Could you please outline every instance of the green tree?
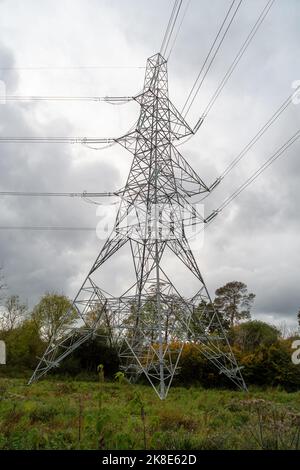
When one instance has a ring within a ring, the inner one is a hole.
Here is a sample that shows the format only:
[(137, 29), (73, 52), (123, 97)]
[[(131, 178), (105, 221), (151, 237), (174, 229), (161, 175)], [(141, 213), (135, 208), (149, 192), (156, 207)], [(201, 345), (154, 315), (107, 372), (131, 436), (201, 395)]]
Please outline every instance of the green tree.
[(297, 316), (299, 327), (300, 325), (300, 308), (297, 315)]
[(2, 339), (6, 342), (7, 352), (7, 366), (16, 366), (19, 370), (24, 367), (28, 368), (32, 368), (36, 366), (37, 357), (41, 355), (45, 347), (45, 345), (41, 339), (39, 333), (36, 323), (31, 319), (26, 319), (23, 323), (17, 326), (13, 329), (9, 331), (3, 331), (0, 335), (0, 339)]
[[(111, 378), (120, 369), (118, 351), (117, 347), (111, 347), (106, 340), (106, 331), (98, 329), (95, 336), (86, 341), (82, 344), (70, 355), (64, 360), (56, 371), (59, 374), (77, 374), (82, 372), (87, 373), (96, 373), (100, 360), (103, 365), (107, 376)], [(82, 336), (79, 329), (73, 339), (80, 339)], [(68, 343), (65, 344), (67, 347)]]
[(280, 331), (274, 326), (264, 322), (256, 320), (252, 320), (254, 321), (249, 321), (236, 326), (232, 330), (230, 334), (230, 338), (234, 345), (235, 345), (240, 349), (245, 352), (254, 352), (257, 348), (262, 347), (266, 347), (268, 348), (279, 340), (280, 336)]
[(199, 304), (193, 311), (189, 327), (189, 335), (191, 339), (195, 339), (197, 342), (197, 336), (202, 336), (204, 332), (210, 333), (214, 333), (218, 326), (214, 320), (214, 306), (211, 302), (207, 302), (203, 299)]
[(106, 302), (101, 302), (99, 301), (93, 305), (93, 307), (89, 310), (85, 316), (85, 321), (87, 325), (91, 328), (96, 328), (97, 332), (101, 332), (101, 336), (102, 335), (106, 336), (111, 348), (113, 344), (113, 328), (114, 312), (110, 311), (106, 306)]
[(221, 315), (221, 320), (226, 328), (230, 328), (239, 323), (240, 320), (249, 319), (251, 318), (250, 311), (256, 294), (248, 293), (246, 284), (236, 281), (232, 281), (221, 287), (216, 290), (216, 296), (214, 302), (215, 307)]
[(0, 329), (6, 331), (10, 331), (18, 326), (25, 320), (27, 311), (27, 305), (21, 302), (19, 296), (15, 295), (11, 295), (11, 296), (7, 298), (4, 307), (1, 312), (0, 317)]
[(72, 306), (71, 302), (66, 296), (55, 293), (46, 293), (41, 299), (39, 303), (35, 306), (32, 313), (32, 317), (36, 324), (39, 330), (41, 338), (49, 344), (53, 338), (63, 336), (67, 329), (73, 325), (74, 325), (76, 318), (76, 311)]
[(156, 311), (156, 297), (153, 295), (149, 295), (145, 302), (139, 310), (136, 300), (132, 302), (130, 308), (130, 312), (127, 318), (124, 322), (127, 328), (127, 337), (131, 339), (136, 336), (137, 332), (140, 335), (139, 330), (142, 330), (145, 335), (148, 335), (152, 342), (154, 341), (155, 332), (152, 327), (153, 327), (155, 320), (157, 316)]
[[(190, 337), (194, 337), (195, 340), (197, 340), (197, 335), (201, 336), (203, 333), (214, 334), (222, 334), (222, 328), (228, 331), (230, 324), (227, 317), (221, 314), (216, 310), (218, 310), (214, 302), (209, 302), (202, 300), (198, 306), (194, 310), (191, 317), (190, 328)], [(216, 313), (219, 313), (217, 317)]]
[[(150, 339), (152, 343), (157, 341), (158, 335), (157, 327), (156, 326), (158, 322), (157, 301), (156, 293), (151, 294), (147, 298), (138, 312), (138, 307), (135, 301), (132, 303), (130, 312), (125, 322), (124, 322), (128, 329), (127, 334), (128, 338), (132, 338), (138, 330), (137, 327)], [(160, 296), (161, 329), (163, 342), (167, 343), (170, 340), (180, 339), (183, 335), (184, 329), (180, 319), (185, 312), (184, 310), (185, 306), (180, 297), (174, 294), (170, 294), (167, 296)]]

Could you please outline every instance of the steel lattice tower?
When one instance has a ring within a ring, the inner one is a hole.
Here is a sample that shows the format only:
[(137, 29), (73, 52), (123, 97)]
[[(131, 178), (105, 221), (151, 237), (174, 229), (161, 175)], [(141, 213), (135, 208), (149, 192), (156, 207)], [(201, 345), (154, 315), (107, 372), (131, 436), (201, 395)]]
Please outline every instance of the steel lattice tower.
[[(217, 311), (213, 308), (210, 297), (186, 236), (186, 227), (193, 222), (202, 223), (206, 222), (190, 202), (191, 196), (211, 191), (174, 146), (173, 142), (194, 132), (170, 101), (168, 94), (167, 62), (160, 53), (148, 58), (143, 91), (133, 98), (140, 104), (140, 113), (136, 130), (115, 140), (133, 154), (133, 160), (126, 184), (122, 191), (121, 200), (114, 227), (73, 302), (78, 318), (77, 326), (63, 336), (58, 336), (48, 347), (29, 382), (36, 381), (83, 343), (96, 334), (100, 326), (105, 325), (106, 337), (117, 346), (124, 371), (134, 380), (143, 372), (161, 399), (166, 397), (177, 367), (184, 344), (188, 341), (192, 342), (204, 356), (241, 389), (247, 388), (231, 349)], [(101, 276), (101, 266), (126, 244), (130, 246), (136, 281), (118, 296), (110, 295), (99, 286), (95, 275)], [(183, 268), (188, 270), (196, 277), (199, 287), (192, 297), (187, 298), (176, 288), (164, 266), (164, 257), (167, 251), (182, 262)]]

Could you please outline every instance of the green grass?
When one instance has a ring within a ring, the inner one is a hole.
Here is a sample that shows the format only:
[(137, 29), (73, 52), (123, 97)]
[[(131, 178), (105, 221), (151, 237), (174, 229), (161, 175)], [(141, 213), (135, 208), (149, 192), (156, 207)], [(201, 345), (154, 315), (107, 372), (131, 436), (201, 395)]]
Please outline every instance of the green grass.
[(107, 382), (102, 384), (94, 382), (84, 381), (43, 380), (28, 387), (23, 379), (0, 378), (0, 449), (162, 449), (179, 450), (208, 449), (291, 449), (300, 448), (300, 392), (290, 393), (277, 389), (258, 390), (253, 388), (249, 393), (193, 387), (188, 389), (179, 387), (171, 388), (168, 397), (165, 401), (160, 401), (149, 386)]

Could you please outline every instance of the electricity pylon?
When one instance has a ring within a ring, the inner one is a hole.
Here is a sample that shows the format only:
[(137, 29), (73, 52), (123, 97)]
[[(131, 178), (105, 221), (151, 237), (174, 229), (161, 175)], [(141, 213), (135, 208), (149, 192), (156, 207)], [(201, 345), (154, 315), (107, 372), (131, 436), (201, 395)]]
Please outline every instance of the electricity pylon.
[[(177, 368), (184, 344), (191, 341), (206, 358), (241, 389), (247, 388), (229, 344), (218, 312), (214, 309), (207, 289), (189, 244), (186, 232), (190, 224), (204, 224), (205, 220), (191, 201), (192, 196), (210, 192), (215, 185), (207, 186), (175, 147), (174, 142), (194, 132), (168, 98), (167, 62), (160, 53), (148, 58), (143, 91), (133, 98), (140, 104), (140, 113), (136, 129), (115, 140), (134, 155), (127, 182), (121, 193), (121, 200), (113, 229), (73, 302), (78, 319), (76, 326), (63, 335), (58, 334), (48, 347), (29, 382), (35, 381), (57, 365), (75, 349), (101, 330), (118, 349), (122, 366), (126, 374), (135, 380), (143, 372), (160, 398), (165, 399)], [(101, 283), (101, 267), (126, 244), (130, 247), (134, 273), (134, 283), (118, 296), (107, 293), (101, 286), (96, 278), (99, 274)], [(181, 261), (184, 269), (189, 270), (199, 283), (196, 293), (191, 297), (184, 296), (171, 280), (163, 261), (167, 252)]]

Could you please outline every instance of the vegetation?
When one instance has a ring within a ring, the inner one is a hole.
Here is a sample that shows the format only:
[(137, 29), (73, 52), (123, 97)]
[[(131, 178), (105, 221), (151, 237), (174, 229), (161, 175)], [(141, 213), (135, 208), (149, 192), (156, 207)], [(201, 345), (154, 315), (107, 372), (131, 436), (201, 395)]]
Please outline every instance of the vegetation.
[(255, 297), (254, 293), (248, 293), (246, 284), (236, 281), (232, 281), (221, 287), (216, 290), (216, 296), (214, 302), (215, 308), (219, 311), (226, 329), (232, 328), (242, 320), (251, 319), (250, 311)]
[(72, 307), (70, 300), (63, 295), (60, 295), (56, 293), (46, 293), (32, 311), (32, 320), (36, 323), (40, 336), (47, 344), (51, 342), (52, 339), (56, 338), (58, 334), (63, 335), (66, 330), (75, 323), (76, 315), (76, 311)]
[[(206, 387), (231, 387), (229, 380), (218, 372), (204, 356), (195, 341), (199, 327), (198, 315), (204, 322), (206, 317), (209, 325), (213, 307), (218, 309), (222, 323), (226, 329), (230, 343), (239, 363), (243, 368), (243, 374), (248, 385), (280, 386), (289, 391), (299, 390), (300, 384), (299, 366), (292, 363), (291, 356), (293, 352), (292, 342), (295, 337), (283, 338), (277, 328), (264, 322), (249, 319), (251, 306), (255, 296), (247, 291), (247, 287), (244, 283), (233, 281), (218, 289), (213, 303), (208, 305), (203, 302), (199, 305), (191, 322), (192, 340), (185, 343), (179, 365), (179, 372), (175, 377), (176, 386), (199, 384)], [(1, 376), (23, 377), (25, 372), (29, 375), (51, 339), (59, 332), (62, 336), (67, 328), (74, 325), (75, 314), (69, 299), (61, 294), (47, 292), (30, 313), (17, 295), (6, 299), (5, 308), (0, 315), (0, 338), (6, 342), (7, 350), (7, 366), (2, 366), (0, 372)], [(99, 304), (90, 313), (89, 320), (93, 326), (99, 317), (104, 312), (102, 323), (98, 324), (98, 335), (88, 340), (63, 361), (59, 369), (50, 373), (60, 376), (96, 378), (99, 361), (103, 366), (107, 379), (116, 379), (121, 383), (126, 380), (119, 371), (120, 367), (117, 351), (114, 345), (105, 341), (105, 336), (110, 328), (109, 312), (103, 311), (103, 306)], [(166, 339), (170, 340), (167, 325), (175, 319), (177, 306), (175, 297), (166, 320)], [(149, 301), (144, 307), (142, 314), (145, 319), (152, 315), (153, 304)], [(181, 345), (175, 344), (182, 336), (181, 326), (178, 322), (174, 344), (174, 351)], [(133, 305), (132, 319), (135, 313)]]
[[(218, 372), (204, 356), (195, 340), (184, 343), (177, 376), (167, 398), (163, 403), (144, 381), (132, 386), (121, 371), (117, 352), (112, 343), (107, 343), (104, 338), (110, 328), (110, 317), (100, 304), (96, 305), (89, 318), (91, 325), (97, 323), (100, 313), (104, 313), (104, 321), (98, 325), (98, 334), (83, 344), (64, 360), (59, 369), (51, 372), (47, 380), (28, 386), (26, 382), (45, 348), (58, 331), (63, 335), (66, 328), (74, 325), (74, 315), (69, 298), (55, 293), (45, 295), (31, 313), (16, 295), (6, 299), (6, 307), (1, 316), (0, 339), (6, 340), (8, 365), (0, 367), (0, 449), (167, 449), (171, 450), (216, 449), (300, 449), (300, 366), (291, 363), (293, 336), (284, 339), (278, 329), (264, 322), (250, 319), (250, 310), (254, 297), (243, 283), (231, 282), (216, 291), (216, 298), (212, 304), (200, 303), (191, 322), (191, 330), (196, 338), (198, 328), (197, 315), (209, 321), (213, 308), (218, 308), (231, 346), (239, 364), (243, 367), (243, 375), (250, 388), (250, 393), (236, 391), (226, 377)], [(165, 323), (171, 322), (178, 306), (175, 298)], [(146, 304), (142, 313), (147, 318), (153, 314), (150, 303)], [(182, 332), (178, 329), (176, 338), (166, 338), (175, 343), (182, 338)], [(0, 292), (5, 288), (0, 282)]]
[[(300, 392), (288, 393), (278, 388), (261, 390), (250, 389), (250, 393), (192, 387), (188, 388), (172, 387), (166, 401), (160, 401), (149, 386), (131, 385), (126, 382), (87, 381), (43, 380), (30, 386), (26, 385), (24, 379), (15, 379), (1, 378), (0, 383), (0, 449), (167, 449), (171, 450), (216, 449), (300, 449)], [(99, 388), (101, 396), (99, 400)]]
[[(27, 311), (27, 306), (21, 302), (19, 296), (15, 295), (7, 297), (0, 319), (0, 330), (5, 331), (11, 331), (18, 326), (25, 320)], [(0, 288), (1, 290), (1, 285)]]

